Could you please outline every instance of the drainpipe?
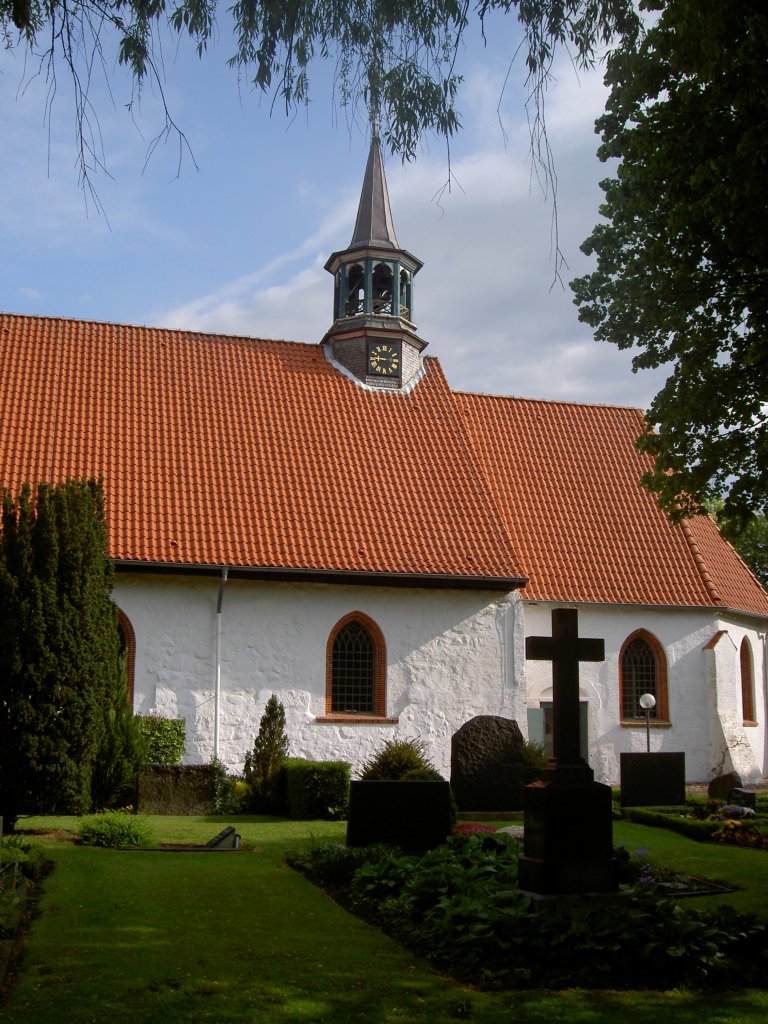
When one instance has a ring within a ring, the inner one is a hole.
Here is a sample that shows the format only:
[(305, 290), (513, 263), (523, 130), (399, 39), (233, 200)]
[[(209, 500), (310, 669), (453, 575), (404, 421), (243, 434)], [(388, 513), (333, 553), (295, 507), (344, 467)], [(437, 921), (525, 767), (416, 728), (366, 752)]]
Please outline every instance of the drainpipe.
[(228, 567), (222, 567), (217, 600), (216, 615), (215, 662), (214, 722), (213, 758), (219, 760), (219, 732), (221, 685), (221, 624), (224, 590), (228, 575)]

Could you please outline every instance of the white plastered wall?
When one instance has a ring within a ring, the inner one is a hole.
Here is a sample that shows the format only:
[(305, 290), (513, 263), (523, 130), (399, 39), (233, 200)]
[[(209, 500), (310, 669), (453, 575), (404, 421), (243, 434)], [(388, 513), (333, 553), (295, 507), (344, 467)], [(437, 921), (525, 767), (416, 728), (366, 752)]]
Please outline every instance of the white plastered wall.
[[(604, 663), (583, 663), (580, 668), (580, 699), (588, 702), (589, 761), (597, 780), (615, 785), (620, 781), (620, 753), (646, 751), (647, 735), (643, 718), (630, 727), (619, 722), (619, 654), (626, 638), (642, 628), (654, 635), (666, 652), (670, 726), (651, 726), (651, 751), (685, 751), (687, 781), (703, 782), (735, 766), (727, 744), (732, 744), (744, 783), (756, 783), (766, 772), (766, 691), (765, 640), (758, 623), (743, 618), (718, 616), (707, 610), (659, 609), (625, 606), (580, 605), (579, 610), (579, 635), (605, 639), (606, 657)], [(749, 635), (754, 659), (757, 727), (741, 728), (741, 695), (738, 649), (742, 636)], [(526, 668), (529, 708), (552, 699), (550, 664), (531, 661)], [(525, 635), (551, 635), (551, 604), (525, 602)], [(705, 648), (719, 630), (729, 631), (714, 652)]]
[[(517, 595), (475, 591), (281, 583), (232, 579), (225, 585), (220, 626), (221, 692), (219, 711), (219, 758), (230, 770), (239, 771), (256, 734), (266, 701), (274, 693), (284, 705), (291, 756), (349, 761), (354, 770), (389, 738), (424, 739), (437, 769), (449, 777), (451, 735), (473, 715), (492, 714), (516, 719), (525, 733), (526, 709), (521, 604)], [(113, 598), (131, 622), (136, 638), (134, 705), (136, 713), (154, 713), (186, 720), (187, 763), (207, 763), (213, 755), (218, 577), (172, 576), (127, 573), (119, 575)], [(354, 611), (365, 612), (382, 630), (386, 645), (387, 677), (387, 715), (398, 719), (397, 724), (319, 723), (316, 718), (325, 714), (326, 646), (330, 631), (343, 616)]]

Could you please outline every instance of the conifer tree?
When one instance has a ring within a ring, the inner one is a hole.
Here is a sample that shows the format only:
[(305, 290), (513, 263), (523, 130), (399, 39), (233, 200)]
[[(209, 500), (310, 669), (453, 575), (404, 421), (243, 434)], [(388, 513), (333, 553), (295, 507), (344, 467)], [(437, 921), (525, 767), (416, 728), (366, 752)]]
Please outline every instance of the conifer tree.
[[(54, 487), (41, 483), (33, 501), (27, 485), (16, 499), (4, 493), (0, 550), (0, 811), (9, 829), (21, 813), (84, 813), (92, 808), (92, 775), (100, 749), (105, 750), (105, 734), (119, 735), (131, 708), (120, 694), (120, 641), (115, 607), (110, 598), (114, 571), (107, 554), (106, 531), (101, 486), (94, 481), (68, 481)], [(112, 743), (111, 756), (132, 757), (130, 729), (124, 743)]]
[(278, 777), (280, 768), (288, 753), (289, 743), (285, 730), (285, 714), (284, 707), (273, 694), (266, 703), (252, 751), (246, 754), (244, 769), (244, 776), (249, 789), (253, 809), (268, 813), (278, 810), (279, 799), (278, 786)]

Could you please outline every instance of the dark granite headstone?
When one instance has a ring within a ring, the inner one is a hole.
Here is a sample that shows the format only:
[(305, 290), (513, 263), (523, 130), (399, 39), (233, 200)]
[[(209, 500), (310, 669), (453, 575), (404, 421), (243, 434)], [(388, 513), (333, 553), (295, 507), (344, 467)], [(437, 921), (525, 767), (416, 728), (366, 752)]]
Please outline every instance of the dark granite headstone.
[(523, 752), (525, 741), (516, 721), (498, 716), (478, 716), (466, 722), (453, 736), (451, 743), (451, 784), (458, 809), (462, 811), (504, 811), (521, 809), (523, 805), (523, 789), (527, 779), (523, 780)]
[(708, 786), (708, 798), (713, 799), (728, 801), (733, 790), (742, 787), (742, 780), (738, 773), (731, 772), (712, 779)]
[(756, 792), (737, 787), (732, 790), (728, 801), (730, 804), (747, 808), (756, 809)]
[(444, 781), (369, 781), (357, 780), (350, 783), (346, 838), (348, 846), (362, 847), (380, 843), (399, 847), (408, 852), (430, 850), (444, 843), (452, 828), (450, 785)]
[(621, 805), (628, 807), (677, 806), (684, 805), (686, 800), (685, 779), (685, 754), (681, 752), (663, 752), (641, 753), (621, 753), (620, 758), (621, 788)]

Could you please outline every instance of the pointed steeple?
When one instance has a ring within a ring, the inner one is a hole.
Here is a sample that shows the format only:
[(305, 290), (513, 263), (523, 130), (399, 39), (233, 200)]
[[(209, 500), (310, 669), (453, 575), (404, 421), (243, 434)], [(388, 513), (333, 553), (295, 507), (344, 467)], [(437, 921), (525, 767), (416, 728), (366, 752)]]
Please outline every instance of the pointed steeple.
[(359, 246), (395, 249), (399, 248), (395, 232), (384, 169), (383, 157), (378, 137), (374, 133), (372, 137), (353, 236), (349, 248), (354, 248)]
[(323, 340), (335, 360), (361, 381), (370, 386), (393, 389), (404, 387), (416, 378), (421, 369), (421, 353), (427, 344), (417, 335), (413, 322), (414, 277), (421, 268), (422, 262), (399, 246), (395, 232), (378, 133), (374, 123), (371, 143), (352, 240), (347, 248), (333, 253), (324, 266), (334, 277), (334, 321)]

